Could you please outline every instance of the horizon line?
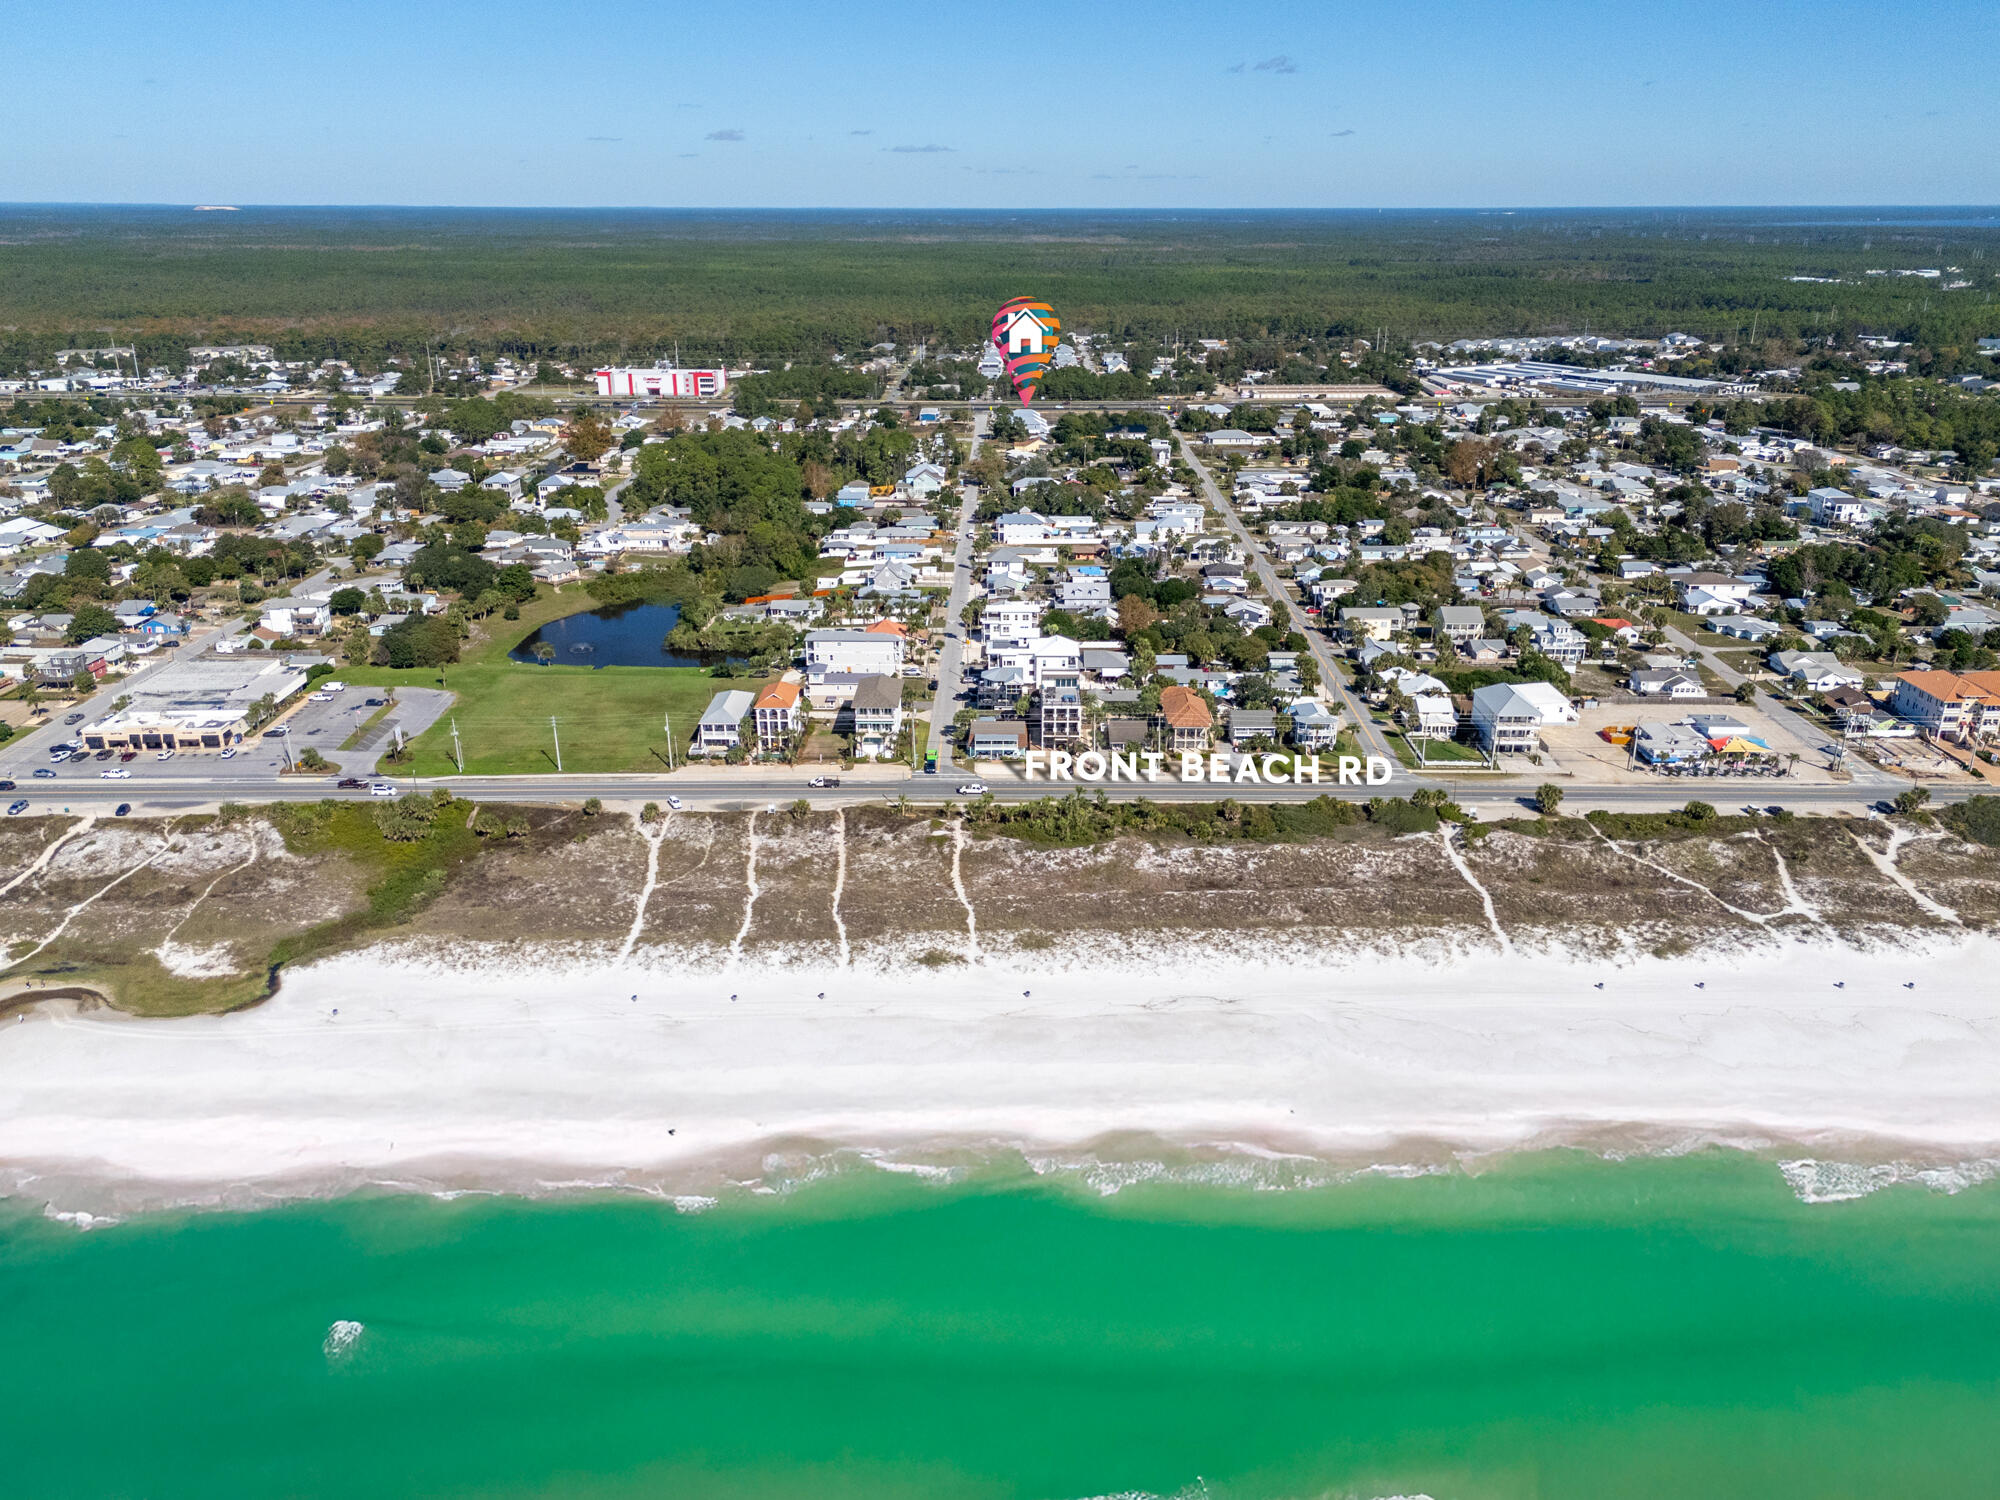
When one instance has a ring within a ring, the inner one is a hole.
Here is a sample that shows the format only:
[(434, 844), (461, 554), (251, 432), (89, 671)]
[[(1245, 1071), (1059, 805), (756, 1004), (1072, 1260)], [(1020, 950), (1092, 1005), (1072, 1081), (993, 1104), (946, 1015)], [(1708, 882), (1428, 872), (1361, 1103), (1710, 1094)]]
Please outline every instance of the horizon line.
[(149, 209), (211, 212), (280, 209), (309, 210), (431, 210), (479, 212), (826, 213), (1212, 213), (1488, 213), (1633, 212), (1722, 212), (1830, 209), (1846, 210), (1911, 210), (2000, 213), (2000, 203), (1952, 202), (1891, 202), (1643, 203), (1351, 205), (1016, 205), (826, 205), (500, 204), (391, 202), (310, 203), (306, 202), (93, 200), (0, 200), (0, 209)]

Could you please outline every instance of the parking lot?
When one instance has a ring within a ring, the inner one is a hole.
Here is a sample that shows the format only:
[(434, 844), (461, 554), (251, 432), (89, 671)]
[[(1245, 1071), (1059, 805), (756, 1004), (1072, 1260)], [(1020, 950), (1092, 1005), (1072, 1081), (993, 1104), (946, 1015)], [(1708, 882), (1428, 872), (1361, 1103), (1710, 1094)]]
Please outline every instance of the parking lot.
[[(1644, 764), (1631, 764), (1627, 747), (1607, 742), (1598, 732), (1608, 726), (1630, 726), (1642, 719), (1674, 722), (1696, 713), (1726, 714), (1744, 725), (1751, 737), (1764, 742), (1789, 770), (1784, 779), (1794, 784), (1835, 785), (1845, 781), (1831, 772), (1826, 758), (1785, 723), (1754, 706), (1728, 702), (1665, 702), (1609, 704), (1583, 710), (1578, 725), (1545, 726), (1539, 733), (1555, 763), (1549, 769), (1601, 784), (1657, 784), (1662, 775)], [(1793, 752), (1800, 756), (1795, 764), (1782, 759)]]
[[(71, 725), (65, 713), (38, 735), (34, 744), (10, 746), (0, 776), (16, 785), (0, 789), (0, 800), (10, 807), (25, 798), (32, 813), (67, 811), (66, 793), (88, 785), (95, 801), (121, 784), (152, 799), (173, 795), (178, 782), (206, 800), (217, 796), (216, 781), (229, 783), (221, 798), (251, 800), (268, 793), (285, 776), (286, 767), (312, 746), (338, 770), (324, 783), (330, 792), (341, 775), (368, 776), (376, 757), (388, 748), (391, 729), (399, 724), (409, 736), (420, 733), (444, 711), (450, 695), (432, 690), (405, 690), (391, 707), (385, 690), (358, 686), (327, 694), (323, 688), (226, 758), (215, 752), (178, 752), (163, 760), (157, 752), (89, 752), (57, 761), (52, 746), (74, 742), (89, 717)], [(370, 748), (341, 752), (340, 746), (358, 735), (379, 713), (378, 734), (367, 734)]]

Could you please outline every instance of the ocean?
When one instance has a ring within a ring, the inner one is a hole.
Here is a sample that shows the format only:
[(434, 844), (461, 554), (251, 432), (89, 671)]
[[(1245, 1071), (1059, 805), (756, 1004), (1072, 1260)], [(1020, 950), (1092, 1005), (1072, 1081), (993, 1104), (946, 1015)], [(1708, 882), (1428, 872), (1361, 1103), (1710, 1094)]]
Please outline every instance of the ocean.
[(0, 1204), (0, 1364), (7, 1432), (0, 1483), (10, 1497), (843, 1497), (1008, 1500), (1144, 1494), (1268, 1500), (1425, 1494), (1443, 1500), (1669, 1497), (1993, 1496), (2000, 1486), (2000, 1183), (1947, 1193), (1905, 1184), (1839, 1203), (1803, 1203), (1773, 1161), (1719, 1151), (1613, 1162), (1571, 1151), (1522, 1154), (1472, 1173), (1368, 1177), (1279, 1192), (1160, 1179), (1102, 1196), (1080, 1178), (1003, 1162), (946, 1183), (858, 1164), (778, 1193), (739, 1193), (694, 1213), (651, 1198), (344, 1197), (247, 1212), (160, 1213), (86, 1231)]

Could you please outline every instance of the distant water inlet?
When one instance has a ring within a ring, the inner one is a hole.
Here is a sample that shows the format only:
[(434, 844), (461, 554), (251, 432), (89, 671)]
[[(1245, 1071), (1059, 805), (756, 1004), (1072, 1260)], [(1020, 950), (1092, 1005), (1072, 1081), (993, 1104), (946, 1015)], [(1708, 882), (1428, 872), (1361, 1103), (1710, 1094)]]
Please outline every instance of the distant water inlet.
[[(678, 605), (632, 601), (560, 618), (538, 628), (509, 653), (511, 660), (534, 665), (680, 667), (707, 667), (736, 658), (719, 653), (674, 651), (666, 645), (666, 636), (680, 620)], [(537, 649), (544, 646), (550, 648), (545, 655)]]

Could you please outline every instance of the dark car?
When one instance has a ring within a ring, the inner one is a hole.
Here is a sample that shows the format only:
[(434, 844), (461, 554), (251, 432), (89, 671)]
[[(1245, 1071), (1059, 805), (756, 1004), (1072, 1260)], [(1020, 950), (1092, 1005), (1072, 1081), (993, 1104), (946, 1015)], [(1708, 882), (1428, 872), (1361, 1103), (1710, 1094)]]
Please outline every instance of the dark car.
[(53, 768), (47, 767), (39, 767), (33, 773), (36, 778), (54, 778), (57, 774)]
[(364, 778), (354, 777), (343, 777), (336, 784), (339, 789), (357, 789), (365, 787), (367, 783)]
[(63, 721), (65, 725), (74, 725), (82, 722), (87, 716), (84, 712), (77, 712), (66, 715)]
[(121, 763), (129, 762), (137, 758), (138, 751), (126, 750), (119, 753), (118, 757)]
[(1894, 802), (1889, 800), (1880, 800), (1873, 805), (1873, 810), (1884, 815), (1893, 814), (1896, 810)]
[(96, 752), (94, 758), (98, 761), (104, 761), (112, 759), (115, 756), (116, 752), (110, 749), (103, 749)]
[(16, 782), (11, 779), (0, 779), (0, 791), (10, 791), (16, 789)]
[(114, 811), (114, 816), (119, 817), (124, 817), (130, 814), (131, 808), (131, 803), (119, 803)]

